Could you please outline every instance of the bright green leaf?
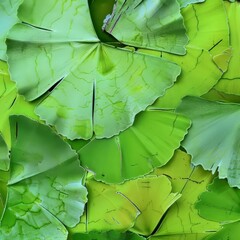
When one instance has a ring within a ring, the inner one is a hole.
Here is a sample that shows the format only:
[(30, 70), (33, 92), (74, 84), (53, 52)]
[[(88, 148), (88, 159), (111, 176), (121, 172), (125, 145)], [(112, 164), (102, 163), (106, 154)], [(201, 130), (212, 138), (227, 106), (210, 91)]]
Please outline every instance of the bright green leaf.
[(218, 232), (208, 239), (211, 240), (222, 240), (229, 239), (234, 240), (239, 238), (240, 216), (240, 190), (235, 188), (230, 188), (226, 180), (220, 180), (216, 178), (212, 184), (208, 186), (208, 191), (201, 194), (200, 198), (195, 207), (199, 210), (200, 215), (205, 218), (214, 221), (219, 222), (223, 224), (223, 228)]
[(141, 235), (148, 236), (153, 232), (158, 225), (159, 222), (166, 212), (172, 205), (176, 201), (182, 196), (178, 193), (172, 193), (172, 188), (171, 183), (166, 176), (146, 176), (148, 177), (140, 178), (136, 179), (119, 186), (119, 192), (133, 203), (139, 210), (141, 214), (138, 217), (131, 231), (132, 231)]
[(86, 205), (84, 214), (81, 218), (80, 223), (74, 228), (69, 230), (73, 234), (90, 232), (95, 231), (99, 231), (103, 232), (108, 231), (125, 231), (134, 225), (136, 219), (139, 214), (139, 212), (135, 205), (125, 197), (118, 192), (118, 185), (109, 185), (101, 183), (96, 181), (89, 177), (86, 181), (86, 186), (88, 190), (88, 202)]
[(80, 217), (83, 213), (84, 206), (87, 200), (86, 197), (87, 192), (85, 187), (81, 184), (84, 176), (84, 170), (80, 167), (77, 155), (75, 151), (48, 127), (21, 116), (13, 116), (11, 119), (11, 125), (12, 143), (10, 159), (10, 178), (8, 182), (8, 193), (7, 206), (2, 221), (0, 229), (2, 233), (2, 239), (6, 239), (13, 238), (19, 240), (24, 238), (29, 239), (66, 239), (67, 232), (63, 224), (70, 227), (75, 226), (79, 221)]
[(38, 119), (36, 115), (34, 113), (34, 107), (36, 103), (27, 103), (23, 97), (18, 95), (16, 90), (15, 83), (10, 80), (10, 78), (8, 70), (7, 63), (0, 61), (0, 107), (1, 105), (0, 112), (0, 131), (10, 150), (11, 142), (10, 131), (9, 120), (9, 116), (14, 114), (19, 115), (23, 114), (33, 119)]
[(239, 122), (236, 120), (240, 118), (240, 104), (230, 104), (207, 101), (199, 98), (190, 97), (186, 97), (176, 111), (188, 117), (192, 120), (192, 127), (189, 131), (189, 133), (183, 142), (182, 145), (192, 157), (192, 161), (194, 165), (202, 165), (206, 170), (210, 170), (214, 173), (218, 169), (220, 179), (221, 178), (227, 178), (230, 185), (240, 188), (240, 173), (239, 169), (240, 151), (240, 139), (239, 128), (240, 130)]
[(219, 82), (215, 87), (218, 91), (230, 94), (240, 95), (240, 67), (239, 69), (240, 57), (239, 53), (240, 51), (240, 32), (239, 28), (240, 16), (240, 6), (239, 1), (232, 3), (225, 1), (225, 5), (227, 13), (229, 23), (230, 31), (230, 43), (232, 47), (232, 56), (230, 60), (229, 67), (228, 71), (225, 73)]
[[(188, 95), (195, 96), (200, 96), (208, 92), (218, 82), (222, 75), (227, 69), (229, 60), (231, 56), (231, 53), (229, 49), (229, 32), (227, 18), (222, 0), (209, 0), (202, 4), (192, 4), (182, 10), (184, 20), (189, 38), (189, 42), (187, 46), (187, 54), (184, 56), (178, 56), (165, 53), (161, 53), (163, 57), (177, 63), (181, 66), (182, 70), (181, 74), (173, 87), (167, 89), (166, 94), (158, 99), (154, 104), (154, 107), (167, 108), (175, 108), (180, 102), (183, 97)], [(214, 12), (214, 14), (209, 14), (209, 12)]]
[(118, 0), (113, 10), (112, 15), (108, 15), (106, 19), (106, 26), (103, 27), (106, 31), (125, 44), (132, 46), (157, 50), (178, 54), (182, 55), (186, 53), (185, 46), (188, 41), (188, 39), (185, 33), (185, 29), (182, 16), (180, 13), (179, 5), (176, 0), (168, 0), (154, 1), (150, 0), (140, 1), (141, 0), (136, 1), (130, 0), (131, 1)]
[(201, 240), (217, 231), (220, 227), (218, 223), (212, 222), (200, 217), (197, 210), (194, 206), (198, 198), (199, 194), (206, 190), (206, 186), (211, 182), (213, 178), (212, 174), (204, 170), (200, 167), (193, 167), (190, 163), (190, 156), (184, 152), (177, 150), (172, 160), (165, 166), (157, 169), (154, 173), (158, 175), (165, 175), (171, 180), (173, 191), (181, 193), (181, 197), (168, 211), (162, 220), (161, 223), (155, 233), (150, 239), (153, 240), (180, 240), (178, 239), (187, 240)]
[(110, 139), (93, 140), (82, 148), (81, 148), (79, 152), (82, 165), (96, 174), (96, 179), (106, 182), (115, 183), (122, 182), (127, 179), (134, 178), (138, 176), (143, 175), (151, 171), (155, 168), (164, 165), (170, 160), (174, 153), (175, 149), (179, 147), (190, 125), (189, 120), (181, 116), (170, 112), (156, 111), (146, 111), (138, 115), (133, 126), (116, 136)]

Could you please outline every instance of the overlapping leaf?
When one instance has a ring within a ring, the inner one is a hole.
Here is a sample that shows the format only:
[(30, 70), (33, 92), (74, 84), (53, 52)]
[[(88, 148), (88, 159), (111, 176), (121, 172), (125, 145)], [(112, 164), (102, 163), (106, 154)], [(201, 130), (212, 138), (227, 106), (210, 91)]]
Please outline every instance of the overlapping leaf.
[(220, 180), (216, 178), (212, 184), (208, 186), (208, 191), (201, 194), (199, 202), (197, 202), (196, 206), (199, 211), (200, 215), (205, 218), (216, 222), (220, 222), (222, 225), (222, 229), (211, 237), (206, 239), (213, 240), (222, 240), (227, 239), (236, 240), (239, 238), (240, 216), (240, 209), (239, 205), (240, 201), (240, 190), (235, 188), (230, 188), (228, 184), (225, 180)]
[(24, 98), (17, 93), (17, 90), (14, 82), (11, 81), (10, 78), (8, 70), (7, 63), (0, 61), (0, 117), (0, 131), (6, 142), (9, 148), (10, 148), (11, 144), (10, 129), (9, 122), (9, 116), (13, 114), (24, 114), (24, 115), (37, 120), (38, 118), (34, 112), (34, 108), (36, 104), (37, 103), (30, 103), (26, 102)]
[[(8, 48), (8, 60), (12, 78), (17, 84), (19, 92), (31, 101), (47, 93), (46, 97), (38, 106), (36, 112), (48, 123), (55, 126), (58, 132), (72, 139), (78, 138), (89, 139), (94, 133), (97, 138), (110, 137), (132, 125), (135, 115), (154, 102), (159, 96), (163, 95), (166, 89), (172, 86), (180, 72), (180, 67), (164, 59), (134, 52), (126, 49), (117, 48), (101, 43), (98, 39), (93, 27), (89, 12), (87, 0), (81, 1), (53, 1), (50, 5), (47, 0), (42, 1), (24, 0), (19, 10), (19, 18), (22, 22), (14, 26), (9, 35)], [(177, 19), (181, 18), (176, 1), (170, 0), (163, 5), (158, 1), (158, 11), (165, 10), (165, 15), (175, 17), (173, 11), (177, 14)], [(184, 36), (185, 41), (179, 41), (178, 46), (183, 49), (186, 41), (182, 19), (176, 25), (178, 32), (170, 37), (175, 39), (169, 46), (170, 53), (176, 42)], [(132, 10), (136, 25), (142, 13), (137, 9)], [(154, 21), (156, 15), (144, 13), (146, 21)], [(167, 37), (162, 43), (171, 42)], [(117, 31), (118, 32), (125, 32), (125, 28)], [(157, 28), (162, 25), (155, 22)], [(143, 8), (145, 12), (149, 9)]]
[(238, 119), (240, 118), (240, 104), (221, 103), (208, 101), (198, 98), (190, 97), (186, 97), (177, 109), (178, 112), (190, 118), (193, 123), (189, 133), (181, 145), (192, 155), (192, 162), (196, 165), (200, 164), (207, 170), (214, 172), (218, 169), (220, 179), (221, 178), (227, 178), (230, 186), (236, 186), (240, 189), (240, 174), (239, 170), (240, 148), (240, 128)]
[[(182, 12), (189, 39), (189, 42), (187, 46), (187, 54), (184, 56), (179, 56), (162, 53), (162, 56), (179, 64), (182, 68), (182, 72), (174, 86), (166, 91), (166, 94), (154, 103), (154, 107), (169, 108), (175, 108), (180, 102), (183, 97), (188, 95), (195, 96), (200, 96), (206, 93), (218, 82), (222, 75), (228, 68), (228, 62), (231, 56), (231, 52), (229, 49), (229, 31), (226, 13), (224, 7), (222, 0), (209, 0), (202, 4), (192, 4), (187, 7), (182, 9)], [(214, 12), (214, 14), (209, 14), (209, 12)]]
[(157, 169), (154, 173), (160, 175), (164, 174), (169, 178), (172, 184), (173, 191), (181, 193), (181, 198), (170, 208), (162, 219), (155, 232), (150, 239), (153, 240), (169, 240), (167, 239), (176, 240), (182, 239), (185, 240), (200, 240), (204, 239), (220, 229), (219, 223), (216, 223), (205, 219), (199, 216), (198, 212), (194, 205), (198, 198), (199, 194), (206, 190), (206, 186), (211, 182), (213, 178), (212, 174), (204, 170), (200, 167), (193, 167), (190, 163), (190, 156), (184, 152), (178, 150), (171, 161), (165, 166)]
[(146, 111), (140, 114), (135, 121), (133, 126), (121, 133), (119, 135), (109, 139), (93, 140), (79, 150), (81, 163), (84, 167), (93, 171), (96, 175), (96, 179), (106, 182), (115, 183), (123, 182), (127, 179), (134, 178), (146, 174), (155, 168), (164, 165), (170, 160), (174, 153), (174, 150), (179, 147), (190, 125), (190, 121), (186, 118), (170, 112), (156, 111)]
[(229, 64), (229, 68), (228, 70), (223, 76), (215, 88), (221, 92), (227, 93), (230, 94), (240, 95), (240, 71), (239, 66), (240, 58), (239, 54), (240, 50), (240, 43), (239, 45), (240, 39), (240, 6), (239, 1), (234, 1), (234, 3), (230, 3), (226, 1), (224, 2), (227, 13), (229, 23), (230, 31), (230, 43), (232, 47), (232, 56)]
[(102, 231), (104, 232), (116, 230), (126, 231), (131, 227), (131, 231), (139, 233), (143, 235), (150, 235), (158, 223), (159, 220), (167, 210), (180, 196), (180, 194), (171, 192), (171, 184), (167, 177), (163, 176), (148, 176), (143, 178), (139, 178), (135, 180), (128, 181), (122, 185), (107, 185), (96, 181), (92, 179), (87, 180), (87, 186), (89, 193), (89, 201), (86, 206), (85, 213), (81, 219), (80, 223), (76, 228), (70, 229), (71, 235), (96, 231)]
[(109, 185), (93, 180), (91, 176), (86, 181), (86, 186), (88, 190), (88, 202), (86, 205), (84, 213), (79, 224), (74, 228), (69, 230), (73, 235), (77, 233), (82, 233), (98, 231), (104, 232), (109, 231), (125, 231), (132, 227), (136, 219), (139, 214), (139, 211), (134, 204), (125, 197), (118, 193), (118, 185)]
[(13, 116), (11, 119), (11, 125), (12, 143), (10, 159), (10, 177), (7, 183), (8, 199), (7, 197), (6, 208), (0, 225), (1, 239), (13, 238), (17, 240), (26, 239), (66, 239), (68, 234), (66, 229), (63, 224), (67, 226), (72, 227), (78, 223), (83, 211), (86, 200), (86, 188), (82, 185), (82, 181), (84, 174), (84, 170), (80, 167), (76, 152), (48, 127), (21, 116)]
[(107, 18), (104, 29), (115, 37), (120, 41), (128, 45), (138, 47), (164, 51), (182, 55), (186, 53), (185, 45), (187, 44), (188, 39), (185, 33), (182, 16), (180, 12), (179, 6), (176, 0), (161, 0), (155, 1), (147, 0), (143, 1), (139, 0), (137, 1), (129, 0), (131, 1), (118, 0), (115, 5), (112, 15)]
[(13, 25), (18, 22), (17, 14), (17, 10), (22, 0), (1, 0), (0, 3), (0, 21), (1, 25), (0, 30), (0, 59), (2, 60), (6, 60), (6, 50), (7, 48), (5, 43), (8, 32)]

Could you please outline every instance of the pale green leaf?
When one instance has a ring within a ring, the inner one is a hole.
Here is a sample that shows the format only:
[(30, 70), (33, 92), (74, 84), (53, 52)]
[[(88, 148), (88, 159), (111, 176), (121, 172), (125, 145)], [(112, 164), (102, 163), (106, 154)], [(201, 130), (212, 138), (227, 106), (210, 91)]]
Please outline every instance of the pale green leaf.
[(1, 0), (0, 3), (0, 21), (1, 25), (0, 30), (0, 59), (2, 60), (6, 60), (6, 46), (5, 41), (8, 33), (10, 29), (14, 24), (18, 22), (17, 14), (17, 10), (22, 0)]
[(155, 168), (164, 165), (170, 160), (174, 153), (175, 149), (179, 147), (190, 125), (189, 119), (173, 113), (156, 110), (154, 111), (146, 111), (138, 115), (132, 127), (119, 134), (119, 135), (109, 139), (93, 140), (79, 150), (80, 159), (83, 166), (96, 174), (95, 178), (104, 182), (117, 183), (122, 182), (127, 179), (134, 178), (147, 173), (151, 171)]
[(238, 120), (240, 117), (240, 104), (230, 104), (207, 101), (199, 98), (190, 97), (186, 97), (176, 111), (188, 117), (192, 120), (192, 127), (189, 131), (189, 133), (183, 142), (182, 145), (192, 157), (192, 161), (194, 165), (202, 165), (207, 170), (211, 170), (213, 173), (218, 170), (220, 178), (227, 178), (230, 185), (240, 188), (240, 173), (239, 169), (240, 149), (240, 126)]
[(104, 29), (111, 34), (117, 39), (125, 44), (137, 47), (145, 48), (169, 52), (182, 55), (186, 53), (185, 46), (188, 41), (188, 39), (185, 33), (185, 29), (182, 16), (180, 13), (179, 5), (176, 0), (160, 0), (154, 1), (150, 0), (140, 1), (129, 0), (131, 1), (118, 0), (113, 9), (113, 13), (107, 17)]
[[(10, 33), (8, 43), (8, 60), (10, 67), (11, 76), (16, 83), (20, 94), (24, 95), (28, 101), (32, 101), (44, 95), (45, 99), (41, 101), (36, 111), (39, 116), (49, 124), (54, 126), (59, 133), (71, 139), (81, 138), (88, 139), (94, 135), (98, 138), (109, 137), (117, 134), (133, 124), (135, 115), (154, 102), (158, 97), (163, 95), (166, 89), (172, 86), (180, 72), (180, 67), (159, 57), (155, 57), (120, 48), (116, 48), (99, 42), (93, 29), (85, 26), (86, 23), (92, 26), (87, 1), (79, 3), (63, 4), (63, 9), (59, 10), (61, 3), (66, 1), (54, 1), (53, 5), (45, 9), (44, 4), (37, 0), (35, 5), (31, 1), (25, 0), (19, 11), (19, 18), (25, 22), (15, 26)], [(76, 10), (76, 16), (71, 12)], [(72, 27), (68, 31), (69, 23)], [(93, 35), (93, 40), (88, 37)]]
[(48, 127), (21, 116), (12, 116), (11, 123), (12, 144), (10, 158), (10, 177), (8, 183), (8, 193), (7, 206), (2, 221), (0, 229), (1, 230), (3, 239), (13, 238), (17, 240), (22, 240), (24, 235), (28, 240), (32, 237), (35, 239), (66, 239), (67, 232), (63, 224), (67, 226), (72, 227), (78, 223), (83, 212), (84, 206), (87, 200), (86, 198), (87, 190), (82, 184), (85, 171), (80, 167), (76, 152)]

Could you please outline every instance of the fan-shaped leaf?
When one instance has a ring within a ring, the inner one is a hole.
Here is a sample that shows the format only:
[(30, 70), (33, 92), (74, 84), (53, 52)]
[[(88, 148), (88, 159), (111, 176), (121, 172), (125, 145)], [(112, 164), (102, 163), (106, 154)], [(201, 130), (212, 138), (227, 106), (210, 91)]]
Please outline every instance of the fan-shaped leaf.
[(215, 87), (217, 90), (230, 94), (240, 95), (240, 71), (239, 66), (240, 58), (239, 54), (240, 50), (240, 32), (239, 28), (240, 16), (240, 6), (239, 1), (232, 3), (226, 1), (224, 2), (226, 9), (229, 23), (230, 31), (230, 43), (232, 47), (232, 56), (229, 64), (229, 68), (228, 70), (223, 76), (219, 82)]
[[(133, 52), (129, 50), (113, 47), (99, 42), (91, 22), (87, 0), (83, 1), (54, 1), (48, 5), (47, 0), (41, 1), (24, 0), (19, 10), (19, 17), (22, 22), (14, 26), (9, 35), (8, 48), (8, 60), (12, 78), (17, 84), (20, 93), (31, 101), (47, 93), (44, 100), (38, 106), (36, 112), (48, 123), (55, 126), (58, 132), (71, 139), (79, 138), (90, 139), (94, 133), (97, 138), (110, 137), (132, 125), (135, 115), (154, 102), (159, 96), (163, 95), (166, 89), (172, 86), (180, 72), (180, 67), (161, 58)], [(168, 5), (176, 10), (175, 0)], [(176, 14), (180, 16), (179, 10)]]
[(193, 156), (192, 162), (196, 165), (200, 164), (207, 170), (214, 172), (218, 169), (220, 179), (221, 178), (228, 178), (229, 184), (232, 186), (236, 186), (240, 189), (240, 174), (239, 170), (240, 148), (240, 126), (238, 120), (240, 117), (240, 105), (236, 104), (231, 104), (212, 102), (197, 98), (191, 97), (186, 97), (177, 109), (178, 112), (190, 118), (193, 123), (189, 133), (181, 145)]
[(219, 224), (200, 217), (197, 210), (194, 206), (198, 198), (199, 194), (206, 190), (206, 186), (212, 181), (213, 177), (211, 173), (203, 170), (200, 166), (194, 168), (190, 163), (191, 158), (187, 153), (177, 150), (172, 160), (166, 165), (160, 168), (156, 169), (155, 174), (160, 175), (164, 174), (169, 178), (172, 184), (173, 191), (181, 193), (181, 198), (170, 208), (162, 219), (155, 232), (150, 239), (153, 240), (177, 240), (181, 239), (186, 240), (200, 240), (204, 239), (220, 229)]
[(48, 127), (21, 116), (13, 116), (11, 119), (11, 125), (12, 143), (10, 159), (10, 177), (8, 181), (8, 196), (6, 208), (1, 225), (2, 240), (13, 238), (19, 240), (24, 238), (29, 239), (66, 239), (68, 233), (62, 223), (68, 226), (73, 227), (78, 223), (83, 211), (86, 200), (86, 189), (82, 184), (82, 180), (84, 175), (84, 171), (79, 164), (76, 152), (71, 150), (70, 146), (66, 143)]
[(107, 185), (96, 181), (89, 177), (86, 181), (86, 186), (88, 190), (88, 202), (86, 205), (84, 214), (81, 218), (80, 223), (74, 228), (70, 230), (72, 234), (89, 232), (96, 231), (106, 232), (107, 231), (125, 231), (132, 227), (136, 219), (139, 214), (139, 212), (135, 205), (125, 197), (118, 193), (118, 185)]
[(171, 158), (176, 148), (178, 148), (186, 133), (188, 128), (190, 127), (190, 123), (188, 119), (170, 112), (156, 111), (146, 111), (140, 114), (135, 121), (133, 126), (116, 136), (110, 139), (93, 140), (82, 148), (79, 151), (81, 163), (96, 174), (96, 179), (106, 182), (116, 183), (122, 182), (127, 179), (134, 178), (138, 176), (143, 175), (151, 171), (155, 168), (166, 164)]
[(200, 198), (195, 207), (199, 210), (200, 215), (205, 218), (214, 221), (219, 222), (223, 224), (223, 228), (218, 232), (208, 239), (211, 240), (216, 240), (231, 239), (233, 240), (238, 239), (239, 235), (240, 217), (240, 190), (235, 188), (230, 188), (228, 184), (225, 180), (220, 180), (216, 178), (212, 184), (208, 186), (208, 191), (201, 194)]
[[(187, 54), (184, 56), (178, 56), (165, 53), (161, 53), (163, 57), (175, 62), (181, 66), (182, 72), (174, 86), (166, 91), (165, 95), (161, 97), (154, 103), (154, 107), (167, 108), (175, 108), (180, 102), (183, 97), (188, 95), (195, 96), (200, 96), (208, 92), (218, 82), (222, 75), (228, 68), (228, 62), (231, 56), (231, 52), (229, 49), (229, 31), (226, 13), (224, 7), (222, 0), (209, 0), (202, 4), (192, 4), (182, 10), (185, 24), (189, 38), (189, 42), (187, 46)], [(214, 14), (209, 14), (209, 12), (214, 12)]]
[(185, 46), (187, 43), (188, 39), (185, 33), (185, 29), (183, 23), (183, 19), (180, 13), (179, 5), (176, 0), (161, 0), (153, 1), (149, 0), (141, 1), (142, 0), (134, 1), (132, 0), (128, 1), (120, 0), (116, 2), (112, 15), (107, 17), (105, 28), (107, 32), (111, 34), (120, 41), (128, 45), (164, 51), (182, 55), (186, 53)]

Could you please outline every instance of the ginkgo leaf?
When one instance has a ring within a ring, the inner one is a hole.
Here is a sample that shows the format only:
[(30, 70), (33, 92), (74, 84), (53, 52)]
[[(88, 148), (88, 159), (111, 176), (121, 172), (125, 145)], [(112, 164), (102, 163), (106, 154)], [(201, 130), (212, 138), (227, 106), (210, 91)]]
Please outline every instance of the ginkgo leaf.
[(112, 14), (107, 16), (106, 22), (103, 28), (121, 42), (127, 45), (169, 52), (182, 55), (186, 53), (185, 46), (188, 41), (185, 31), (182, 15), (180, 13), (179, 5), (176, 0), (159, 0), (155, 1), (147, 0), (143, 1), (139, 0), (137, 1), (129, 0), (131, 1), (118, 0), (114, 6)]
[(161, 223), (151, 237), (150, 240), (177, 240), (181, 239), (188, 240), (201, 240), (213, 234), (220, 229), (220, 224), (205, 219), (199, 216), (197, 209), (195, 207), (195, 203), (197, 200), (199, 195), (206, 190), (206, 186), (211, 182), (214, 176), (209, 172), (203, 170), (200, 166), (196, 167), (192, 166), (190, 161), (191, 157), (187, 153), (177, 150), (172, 160), (168, 162), (168, 164), (155, 170), (153, 174), (161, 175), (163, 174), (169, 178), (172, 184), (173, 191), (181, 193), (181, 198), (173, 204), (161, 220)]
[[(71, 1), (66, 5), (64, 0), (58, 1), (48, 4), (41, 1), (24, 0), (19, 10), (19, 17), (22, 22), (14, 26), (9, 35), (8, 46), (8, 61), (12, 79), (16, 81), (19, 93), (24, 95), (28, 101), (32, 101), (44, 95), (45, 99), (39, 103), (36, 113), (49, 124), (54, 126), (59, 133), (71, 139), (81, 138), (90, 139), (94, 134), (98, 138), (110, 137), (117, 134), (132, 125), (136, 114), (143, 110), (159, 97), (163, 95), (166, 89), (172, 86), (180, 72), (180, 67), (173, 63), (162, 58), (139, 53), (129, 50), (108, 45), (99, 41), (93, 28), (90, 16), (87, 0), (81, 1)], [(175, 2), (170, 4), (176, 6)], [(59, 7), (63, 4), (63, 8)]]
[(84, 215), (82, 216), (79, 224), (74, 228), (70, 229), (71, 234), (91, 232), (94, 231), (99, 231), (103, 232), (110, 231), (125, 231), (132, 227), (136, 219), (139, 214), (139, 211), (134, 204), (125, 197), (118, 192), (118, 185), (109, 185), (99, 182), (95, 181), (91, 176), (86, 179), (86, 186), (88, 190), (88, 201), (85, 207)]
[(235, 188), (230, 188), (226, 180), (220, 180), (216, 178), (213, 183), (209, 186), (207, 191), (201, 194), (199, 200), (196, 205), (196, 207), (199, 211), (199, 214), (203, 217), (210, 220), (221, 223), (223, 227), (221, 230), (208, 239), (211, 240), (216, 240), (231, 239), (233, 240), (238, 239), (239, 235), (240, 219), (240, 190)]
[(240, 144), (239, 123), (237, 120), (240, 116), (240, 105), (238, 104), (223, 103), (213, 102), (193, 97), (186, 97), (177, 109), (177, 112), (189, 117), (193, 123), (188, 135), (183, 141), (182, 145), (192, 157), (192, 161), (194, 165), (202, 165), (206, 170), (210, 170), (214, 173), (218, 169), (220, 179), (221, 178), (227, 178), (230, 185), (240, 188), (240, 173), (238, 168), (240, 156)]
[[(228, 68), (228, 63), (231, 56), (231, 52), (229, 48), (229, 31), (226, 13), (222, 0), (209, 0), (202, 4), (192, 4), (187, 7), (182, 9), (182, 13), (189, 38), (189, 42), (187, 46), (187, 54), (184, 56), (178, 56), (165, 53), (161, 53), (163, 57), (175, 62), (181, 66), (182, 71), (177, 81), (172, 88), (167, 89), (166, 93), (155, 102), (153, 107), (168, 108), (176, 108), (183, 97), (188, 95), (195, 96), (200, 96), (208, 92), (219, 80), (223, 74)], [(214, 12), (214, 14), (209, 14), (209, 12)]]
[(179, 147), (190, 125), (190, 121), (186, 118), (173, 113), (156, 110), (154, 111), (146, 111), (138, 115), (133, 125), (128, 129), (116, 136), (109, 139), (93, 140), (79, 150), (80, 160), (82, 165), (96, 174), (95, 179), (110, 183), (117, 183), (146, 174), (155, 168), (164, 165), (170, 160), (174, 153), (175, 149)]
[(37, 103), (29, 103), (25, 101), (25, 99), (17, 94), (17, 90), (14, 82), (11, 81), (10, 78), (8, 70), (7, 63), (2, 61), (0, 61), (0, 114), (0, 131), (10, 150), (11, 144), (11, 138), (9, 120), (9, 116), (14, 114), (19, 115), (23, 114), (33, 119), (38, 120), (38, 118), (34, 112), (34, 108), (36, 104)]
[(17, 10), (22, 0), (1, 0), (0, 3), (0, 21), (1, 25), (0, 32), (0, 59), (2, 60), (6, 60), (6, 50), (7, 48), (5, 43), (8, 32), (12, 26), (18, 22), (17, 14)]
[(240, 71), (239, 67), (240, 57), (239, 53), (240, 51), (240, 32), (239, 28), (240, 16), (240, 6), (239, 1), (232, 3), (226, 1), (224, 2), (227, 14), (229, 24), (230, 32), (230, 43), (232, 47), (232, 56), (230, 60), (229, 67), (228, 71), (225, 73), (219, 82), (215, 87), (218, 91), (230, 94), (240, 95)]
[(152, 234), (155, 229), (158, 225), (160, 220), (171, 206), (182, 196), (178, 193), (172, 193), (172, 188), (170, 180), (165, 176), (161, 176), (148, 176), (127, 182), (124, 184), (119, 186), (119, 193), (126, 197), (130, 201), (138, 208), (141, 214), (138, 217), (131, 231), (132, 231), (141, 235), (148, 236)]
[(84, 209), (84, 206), (87, 200), (86, 196), (87, 192), (82, 183), (85, 172), (80, 166), (76, 152), (48, 127), (22, 116), (11, 116), (11, 124), (12, 144), (10, 158), (10, 177), (8, 181), (8, 197), (6, 205), (6, 209), (3, 216), (0, 228), (2, 240), (13, 238), (17, 240), (25, 239), (67, 239), (67, 231), (63, 224), (70, 227), (75, 226), (79, 221)]
[(96, 231), (106, 232), (116, 230), (127, 231), (130, 227), (133, 232), (143, 235), (150, 235), (158, 223), (159, 220), (167, 210), (181, 195), (177, 193), (172, 193), (171, 188), (171, 183), (166, 176), (148, 176), (134, 180), (131, 180), (121, 185), (109, 185), (98, 182), (90, 178), (86, 182), (89, 200), (86, 206), (84, 214), (79, 225), (75, 228), (70, 230), (71, 234), (86, 233)]
[(82, 233), (74, 234), (69, 240), (106, 240), (106, 239), (113, 240), (145, 240), (145, 238), (131, 232), (124, 232), (124, 233), (116, 231), (111, 231), (107, 232), (93, 232), (86, 234), (87, 233)]

